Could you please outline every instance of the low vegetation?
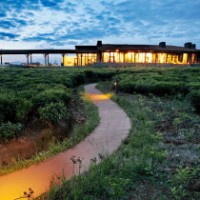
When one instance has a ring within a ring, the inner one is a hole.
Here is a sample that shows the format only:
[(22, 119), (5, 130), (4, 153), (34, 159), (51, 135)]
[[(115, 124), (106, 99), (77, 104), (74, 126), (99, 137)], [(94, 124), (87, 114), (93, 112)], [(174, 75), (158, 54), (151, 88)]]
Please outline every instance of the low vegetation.
[[(2, 132), (0, 134), (1, 140), (6, 140), (11, 138), (15, 138), (18, 136), (18, 132), (23, 133), (23, 130), (31, 123), (41, 122), (51, 116), (44, 116), (49, 107), (53, 107), (53, 104), (58, 105), (55, 103), (68, 107), (72, 99), (72, 89), (82, 84), (92, 82), (104, 81), (113, 79), (118, 81), (117, 90), (129, 93), (152, 94), (159, 96), (170, 95), (187, 95), (192, 104), (199, 113), (200, 111), (200, 106), (199, 102), (200, 96), (200, 85), (199, 81), (200, 71), (198, 68), (171, 68), (167, 69), (152, 68), (136, 69), (132, 68), (116, 69), (111, 68), (107, 69), (53, 69), (1, 69), (0, 80), (0, 126), (5, 127), (9, 121), (10, 134), (8, 135)], [(55, 121), (60, 121), (60, 114), (55, 115), (53, 120), (46, 120), (50, 123), (55, 123)], [(69, 113), (66, 117), (70, 118)]]
[[(131, 119), (133, 125), (129, 136), (114, 155), (110, 157), (101, 156), (92, 160), (89, 172), (79, 176), (74, 176), (70, 181), (62, 180), (60, 186), (54, 184), (50, 191), (48, 199), (119, 199), (155, 199), (195, 200), (200, 199), (200, 116), (200, 82), (200, 68), (112, 68), (106, 69), (83, 68), (79, 69), (0, 69), (0, 136), (1, 144), (9, 142), (13, 138), (17, 139), (23, 136), (31, 127), (49, 128), (53, 132), (57, 131), (58, 140), (54, 141), (50, 140), (48, 150), (41, 151), (30, 161), (16, 161), (15, 169), (40, 161), (69, 147), (82, 140), (95, 126), (99, 122), (94, 107), (85, 101), (81, 110), (87, 117), (88, 121), (83, 119), (78, 110), (70, 108), (76, 108), (80, 101), (76, 102), (80, 94), (76, 89), (82, 84), (103, 81), (108, 81), (98, 85), (105, 92), (115, 92), (113, 98), (127, 113)], [(71, 139), (65, 139), (62, 135), (66, 130), (70, 130), (70, 124), (76, 124)], [(98, 159), (102, 161), (98, 166), (94, 160)], [(2, 173), (9, 172), (7, 167)]]
[[(77, 74), (75, 78), (75, 72), (68, 72), (64, 70), (54, 69), (50, 71), (47, 69), (41, 69), (41, 71), (36, 69), (1, 69), (2, 73), (0, 74), (2, 81), (0, 84), (1, 95), (0, 93), (0, 164), (0, 174), (4, 174), (40, 161), (45, 159), (78, 143), (91, 132), (98, 123), (99, 119), (96, 107), (83, 98), (83, 88), (77, 86), (82, 83), (81, 80), (82, 75)], [(54, 81), (59, 78), (59, 83)], [(4, 152), (6, 148), (8, 152)], [(49, 77), (43, 77), (47, 75)]]
[[(194, 69), (188, 68), (189, 69), (183, 68), (184, 69), (179, 68), (165, 69), (161, 68), (161, 69), (148, 70), (144, 71), (135, 71), (135, 73), (128, 74), (126, 73), (122, 73), (114, 77), (118, 81), (118, 90), (128, 93), (138, 93), (147, 95), (149, 94), (153, 94), (157, 96), (164, 96), (168, 95), (171, 96), (179, 94), (184, 95), (191, 94), (191, 97), (195, 100), (198, 96), (199, 91), (200, 87), (199, 79), (200, 73), (199, 69), (195, 68)], [(197, 91), (194, 94), (193, 91)]]
[[(143, 90), (125, 90), (122, 84), (123, 76), (127, 78), (127, 86), (132, 82), (133, 74), (129, 75), (125, 74), (114, 76), (112, 82), (102, 83), (99, 87), (106, 92), (114, 91), (114, 81), (118, 79), (118, 88), (116, 88), (117, 94), (113, 98), (128, 114), (132, 121), (133, 126), (130, 134), (118, 151), (112, 156), (104, 159), (102, 163), (97, 166), (95, 162), (91, 159), (91, 166), (89, 172), (80, 176), (75, 176), (71, 181), (63, 180), (61, 187), (54, 185), (50, 191), (48, 199), (139, 199), (159, 199), (173, 199), (178, 200), (189, 199), (196, 200), (200, 198), (200, 153), (199, 155), (200, 147), (200, 137), (199, 132), (200, 116), (194, 111), (198, 111), (192, 100), (194, 96), (192, 93), (198, 90), (197, 83), (195, 88), (192, 88), (190, 83), (186, 86), (187, 90), (180, 90), (178, 85), (175, 92), (173, 86), (170, 91), (169, 83), (165, 92), (161, 92), (156, 93), (149, 85), (149, 81), (141, 81), (139, 75), (145, 76), (144, 72), (138, 75), (137, 81), (142, 83), (142, 87), (147, 88), (145, 93)], [(167, 76), (168, 71), (161, 69), (161, 71), (165, 71)], [(151, 77), (151, 73), (145, 75)], [(162, 91), (162, 89), (157, 90)]]

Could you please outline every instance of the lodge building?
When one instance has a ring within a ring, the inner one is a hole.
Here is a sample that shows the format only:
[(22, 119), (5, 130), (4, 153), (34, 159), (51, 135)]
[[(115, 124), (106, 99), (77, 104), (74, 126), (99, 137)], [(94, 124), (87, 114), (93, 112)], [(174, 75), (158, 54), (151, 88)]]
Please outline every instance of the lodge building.
[(111, 63), (132, 64), (164, 64), (189, 65), (200, 64), (200, 50), (196, 49), (196, 45), (190, 42), (185, 43), (183, 47), (167, 45), (166, 42), (161, 42), (157, 45), (140, 45), (118, 44), (103, 44), (102, 41), (97, 41), (97, 45), (87, 45), (77, 46), (73, 49), (18, 49), (20, 50), (12, 49), (0, 49), (0, 66), (2, 66), (5, 61), (4, 55), (25, 55), (27, 60), (28, 61), (24, 64), (28, 66), (33, 66), (33, 54), (40, 54), (44, 55), (44, 66), (52, 66), (49, 61), (49, 56), (53, 54), (60, 54), (62, 57), (62, 66), (85, 66), (94, 64), (105, 63)]
[(98, 62), (109, 63), (147, 63), (170, 64), (195, 64), (200, 63), (200, 50), (196, 50), (196, 45), (190, 42), (185, 43), (184, 47), (167, 45), (166, 42), (160, 42), (159, 45), (139, 45), (117, 44), (103, 44), (102, 41), (97, 41), (97, 45), (91, 46), (75, 46), (76, 57), (65, 56), (63, 59), (63, 66), (85, 66), (93, 64)]

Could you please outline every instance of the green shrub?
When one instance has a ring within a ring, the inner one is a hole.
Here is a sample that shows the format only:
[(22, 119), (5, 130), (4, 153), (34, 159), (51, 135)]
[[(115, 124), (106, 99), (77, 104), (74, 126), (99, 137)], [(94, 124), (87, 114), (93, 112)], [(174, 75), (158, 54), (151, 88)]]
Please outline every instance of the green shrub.
[(99, 70), (92, 68), (94, 69), (85, 70), (86, 80), (89, 82), (95, 82), (100, 81), (111, 80), (112, 78), (116, 73), (116, 71), (107, 69), (105, 70), (100, 69), (102, 70), (97, 69)]
[(31, 110), (33, 105), (31, 101), (30, 100), (19, 98), (21, 99), (18, 99), (16, 107), (16, 115), (17, 121), (24, 122), (22, 121), (26, 121), (26, 117), (27, 118), (29, 113)]
[(15, 122), (16, 120), (16, 108), (17, 98), (14, 94), (10, 93), (3, 93), (5, 94), (0, 94), (0, 122), (4, 122), (8, 121)]
[(194, 107), (199, 114), (200, 112), (200, 90), (195, 90), (190, 93), (191, 102)]
[(134, 93), (134, 92), (142, 94), (149, 94), (151, 93), (159, 96), (170, 95), (175, 95), (179, 93), (182, 94), (186, 94), (189, 92), (189, 88), (183, 81), (179, 81), (173, 80), (173, 78), (162, 77), (154, 76), (156, 75), (150, 73), (149, 76), (143, 74), (139, 76), (140, 75), (124, 74), (115, 76), (115, 80), (116, 79), (119, 81), (118, 88), (120, 91), (130, 93)]
[(20, 123), (14, 124), (10, 122), (5, 123), (1, 124), (0, 129), (0, 139), (2, 140), (6, 140), (18, 137), (22, 128), (22, 125)]
[(52, 103), (48, 104), (43, 107), (39, 108), (39, 111), (40, 119), (43, 121), (49, 122), (54, 124), (58, 124), (60, 120), (64, 119), (68, 119), (69, 117), (69, 113), (64, 103), (60, 103), (61, 102), (57, 103)]
[(53, 89), (49, 89), (42, 92), (37, 95), (34, 99), (34, 103), (36, 107), (43, 106), (47, 104), (53, 103), (64, 102), (69, 102), (71, 98), (71, 91), (69, 89), (65, 89), (57, 88), (59, 89), (54, 88)]
[(78, 70), (76, 74), (75, 72), (73, 77), (71, 77), (71, 82), (73, 79), (73, 85), (76, 86), (80, 85), (86, 82), (86, 78), (85, 74), (79, 71)]

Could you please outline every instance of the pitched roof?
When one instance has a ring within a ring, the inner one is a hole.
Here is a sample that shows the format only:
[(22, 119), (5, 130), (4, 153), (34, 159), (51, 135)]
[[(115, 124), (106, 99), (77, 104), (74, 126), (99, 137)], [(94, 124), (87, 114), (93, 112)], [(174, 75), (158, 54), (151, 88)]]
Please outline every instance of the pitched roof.
[(72, 53), (76, 53), (76, 51), (72, 49), (19, 49), (21, 50), (17, 49), (1, 49), (0, 52), (0, 54), (46, 54), (44, 53), (51, 54), (63, 54)]

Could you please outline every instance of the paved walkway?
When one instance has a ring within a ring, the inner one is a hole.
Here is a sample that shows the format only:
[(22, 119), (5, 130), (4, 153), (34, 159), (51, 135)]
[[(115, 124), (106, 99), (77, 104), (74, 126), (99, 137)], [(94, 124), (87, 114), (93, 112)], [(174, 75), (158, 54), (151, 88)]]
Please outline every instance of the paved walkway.
[(85, 85), (86, 94), (87, 93), (89, 98), (93, 101), (98, 108), (100, 117), (100, 123), (94, 131), (84, 140), (73, 148), (61, 153), (50, 159), (44, 161), (38, 164), (36, 164), (28, 168), (0, 177), (0, 200), (12, 200), (17, 198), (23, 196), (24, 191), (28, 191), (30, 187), (34, 192), (34, 196), (38, 196), (38, 195), (48, 191), (50, 183), (53, 177), (57, 177), (63, 174), (68, 180), (74, 173), (78, 173), (78, 167), (76, 163), (74, 170), (71, 158), (73, 156), (83, 158), (81, 170), (82, 172), (88, 169), (89, 164), (92, 158), (98, 158), (99, 153), (103, 155), (108, 155), (114, 152), (119, 146), (122, 140), (126, 138), (128, 134), (131, 127), (131, 124), (129, 119), (122, 109), (115, 103), (109, 99), (109, 95), (105, 95), (95, 88), (95, 84)]

